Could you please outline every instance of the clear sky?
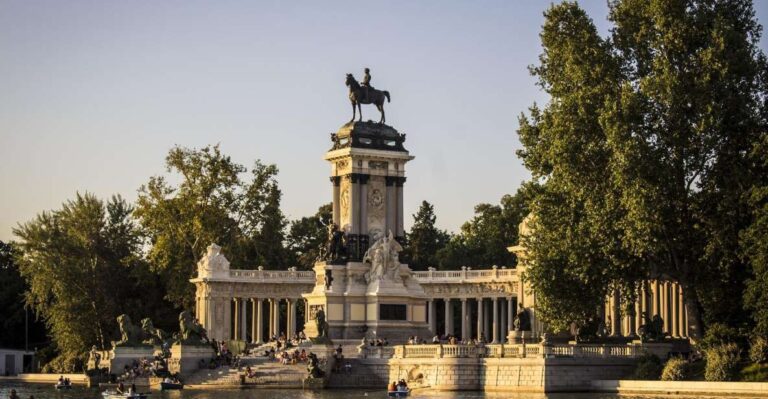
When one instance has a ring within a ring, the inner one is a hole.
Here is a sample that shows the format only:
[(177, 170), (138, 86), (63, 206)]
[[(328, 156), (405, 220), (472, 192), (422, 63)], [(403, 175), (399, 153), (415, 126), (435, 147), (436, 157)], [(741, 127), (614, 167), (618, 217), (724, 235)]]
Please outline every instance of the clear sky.
[[(439, 226), (454, 231), (473, 214), (473, 205), (483, 202), (497, 203), (504, 194), (513, 193), (529, 176), (517, 156), (517, 116), (533, 103), (547, 101), (526, 70), (536, 62), (541, 49), (538, 36), (549, 1), (348, 1), (54, 1), (0, 0), (0, 240), (12, 240), (12, 227), (87, 190), (104, 198), (116, 192), (133, 201), (137, 190), (152, 175), (165, 173), (164, 156), (173, 145), (196, 147), (220, 143), (224, 152), (249, 167), (255, 159), (278, 164), (283, 210), (290, 219), (315, 213), (318, 206), (331, 200), (330, 167), (321, 158), (330, 145), (329, 135), (352, 116), (343, 77), (349, 72), (360, 78), (363, 67), (371, 67), (374, 87), (390, 91), (393, 102), (386, 104), (388, 123), (407, 135), (406, 146), (417, 159), (408, 164), (405, 206), (410, 216), (424, 199), (435, 204)], [(605, 0), (581, 2), (605, 35), (607, 29)], [(758, 0), (755, 5), (760, 22), (768, 21), (768, 2)], [(364, 118), (377, 120), (378, 114), (373, 106), (363, 106)]]

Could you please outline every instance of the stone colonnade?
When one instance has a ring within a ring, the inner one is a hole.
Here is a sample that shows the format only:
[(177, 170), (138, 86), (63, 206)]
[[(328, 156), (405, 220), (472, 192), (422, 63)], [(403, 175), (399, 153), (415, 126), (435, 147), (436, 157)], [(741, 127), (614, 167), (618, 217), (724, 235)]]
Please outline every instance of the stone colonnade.
[[(439, 335), (456, 336), (464, 340), (469, 339), (481, 339), (486, 342), (498, 343), (505, 342), (509, 331), (514, 330), (514, 322), (517, 296), (504, 296), (494, 297), (429, 299), (427, 313), (430, 330)], [(438, 319), (438, 302), (444, 310)], [(440, 324), (438, 329), (438, 320)]]
[(637, 293), (637, 300), (632, 304), (624, 304), (618, 290), (607, 298), (603, 309), (606, 328), (611, 336), (619, 336), (634, 337), (639, 335), (640, 327), (657, 315), (661, 317), (663, 324), (663, 332), (670, 337), (681, 338), (688, 338), (688, 319), (682, 287), (676, 282), (660, 280), (651, 280), (642, 283)]
[(306, 309), (305, 300), (297, 298), (245, 298), (232, 298), (230, 304), (232, 311), (230, 339), (244, 341), (252, 343), (262, 343), (275, 336), (285, 335), (289, 338), (302, 329), (306, 316), (297, 322), (299, 302), (302, 302), (302, 308)]

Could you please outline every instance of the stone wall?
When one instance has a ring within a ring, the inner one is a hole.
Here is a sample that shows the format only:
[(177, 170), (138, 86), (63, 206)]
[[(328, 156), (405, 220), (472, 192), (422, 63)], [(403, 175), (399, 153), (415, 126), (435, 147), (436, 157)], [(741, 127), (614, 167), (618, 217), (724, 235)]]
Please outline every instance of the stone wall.
[(536, 392), (585, 391), (590, 389), (591, 380), (617, 379), (624, 378), (634, 370), (635, 359), (563, 358), (537, 358), (478, 358), (366, 359), (352, 359), (352, 372), (348, 374), (342, 372), (333, 376), (330, 382), (330, 387), (365, 388), (383, 388), (389, 382), (404, 379), (413, 387), (421, 386), (441, 390), (474, 390)]

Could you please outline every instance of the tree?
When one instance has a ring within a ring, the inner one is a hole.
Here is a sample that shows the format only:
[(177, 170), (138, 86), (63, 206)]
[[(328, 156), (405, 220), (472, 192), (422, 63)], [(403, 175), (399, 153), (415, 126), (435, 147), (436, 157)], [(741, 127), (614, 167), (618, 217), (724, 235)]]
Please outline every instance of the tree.
[(462, 266), (481, 267), (490, 267), (494, 265), (512, 267), (516, 265), (516, 259), (514, 255), (508, 252), (506, 248), (518, 241), (518, 226), (529, 212), (529, 203), (538, 189), (536, 184), (523, 184), (519, 190), (513, 195), (504, 195), (499, 205), (480, 204), (475, 207), (475, 218), (463, 224), (459, 233), (452, 236), (445, 247), (439, 250), (436, 257), (441, 269), (455, 269)]
[(29, 327), (29, 348), (37, 346), (46, 340), (45, 326), (34, 318), (34, 313), (30, 316), (25, 306), (24, 294), (28, 287), (21, 275), (17, 264), (14, 259), (17, 256), (13, 244), (0, 241), (0, 287), (3, 287), (0, 291), (0, 347), (9, 348), (25, 348), (25, 327)]
[(751, 265), (751, 274), (746, 283), (746, 290), (744, 298), (744, 305), (754, 321), (754, 332), (758, 337), (768, 338), (768, 292), (766, 288), (768, 284), (768, 133), (764, 133), (762, 139), (753, 152), (757, 164), (764, 169), (763, 181), (756, 184), (750, 190), (748, 199), (754, 211), (754, 218), (749, 227), (742, 232), (741, 239), (741, 247), (745, 258)]
[(436, 217), (434, 210), (434, 206), (427, 201), (423, 201), (417, 213), (413, 215), (414, 221), (410, 231), (406, 236), (406, 244), (404, 251), (410, 267), (414, 270), (425, 270), (429, 267), (438, 265), (436, 255), (439, 249), (445, 246), (449, 238), (448, 232), (439, 229), (435, 227)]
[(320, 250), (326, 245), (328, 238), (328, 230), (327, 226), (332, 223), (332, 204), (328, 203), (319, 207), (315, 215), (292, 221), (290, 227), (287, 240), (289, 249), (296, 260), (301, 267), (310, 270), (320, 255)]
[[(765, 58), (757, 48), (759, 31), (750, 2), (709, 0), (678, 2), (625, 0), (610, 2), (609, 20), (614, 23), (610, 40), (600, 38), (590, 18), (574, 3), (563, 3), (549, 8), (541, 37), (544, 51), (532, 72), (552, 98), (543, 110), (532, 106), (529, 117), (522, 117), (519, 133), (525, 150), (518, 152), (544, 190), (535, 203), (536, 221), (530, 243), (533, 266), (527, 275), (537, 293), (543, 317), (559, 328), (582, 317), (612, 289), (620, 289), (626, 299), (633, 300), (637, 282), (647, 277), (677, 280), (684, 288), (692, 337), (700, 336), (705, 321), (727, 318), (737, 324), (740, 299), (735, 299), (747, 267), (738, 255), (738, 236), (752, 216), (743, 195), (756, 176), (747, 155), (765, 124), (762, 102), (766, 95), (764, 78)], [(558, 278), (573, 291), (563, 292)]]
[(75, 199), (64, 203), (61, 209), (39, 214), (35, 219), (17, 227), (13, 233), (21, 239), (18, 245), (20, 251), (16, 259), (21, 274), (29, 285), (25, 301), (44, 321), (59, 352), (57, 372), (74, 371), (80, 368), (87, 350), (94, 344), (104, 349), (109, 347), (109, 342), (117, 328), (116, 316), (125, 312), (137, 320), (142, 317), (155, 316), (165, 304), (151, 296), (152, 285), (139, 285), (142, 281), (135, 276), (148, 274), (148, 267), (140, 257), (141, 243), (138, 230), (131, 217), (132, 209), (121, 197), (112, 197), (106, 204), (90, 194), (78, 195)]
[(176, 186), (168, 183), (164, 177), (152, 177), (148, 183), (140, 188), (136, 214), (150, 239), (149, 261), (156, 272), (161, 275), (166, 285), (166, 298), (180, 308), (191, 308), (194, 303), (194, 287), (187, 281), (195, 275), (196, 264), (212, 242), (220, 245), (231, 262), (239, 268), (253, 268), (259, 265), (274, 269), (285, 266), (287, 255), (283, 244), (286, 221), (279, 208), (281, 194), (276, 181), (277, 167), (256, 161), (249, 181), (243, 182), (239, 176), (248, 170), (221, 153), (218, 146), (209, 146), (199, 150), (176, 147), (171, 150), (166, 158), (167, 171), (181, 174), (181, 182)]

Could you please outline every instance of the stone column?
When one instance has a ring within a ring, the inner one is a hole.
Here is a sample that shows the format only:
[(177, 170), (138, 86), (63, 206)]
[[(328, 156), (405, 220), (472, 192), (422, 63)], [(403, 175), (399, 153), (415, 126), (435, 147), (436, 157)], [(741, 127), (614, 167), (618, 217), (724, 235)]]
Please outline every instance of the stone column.
[(256, 343), (260, 344), (264, 342), (262, 334), (263, 334), (263, 299), (260, 298), (256, 300), (256, 316), (255, 321), (256, 329), (255, 340), (256, 338)]
[(469, 338), (469, 334), (468, 329), (469, 331), (468, 307), (467, 298), (461, 298), (461, 340), (465, 340)]
[(243, 298), (238, 299), (241, 303), (241, 323), (240, 340), (245, 341), (247, 340), (247, 301)]
[(240, 326), (240, 313), (239, 298), (233, 298), (234, 304), (234, 330), (231, 338), (235, 340), (241, 339), (239, 336), (241, 331)]
[[(360, 175), (360, 214), (359, 225), (360, 227), (359, 234), (364, 235), (368, 235), (368, 217), (367, 219), (368, 212), (367, 208), (368, 202), (368, 182), (370, 175)], [(362, 257), (366, 248), (361, 247), (360, 251)]]
[(642, 301), (641, 297), (643, 291), (639, 290), (637, 301), (636, 299), (634, 308), (635, 314), (635, 323), (634, 327), (631, 332), (632, 336), (637, 336), (639, 332), (639, 327), (643, 324), (642, 315)]
[(673, 334), (673, 323), (674, 318), (672, 312), (673, 307), (672, 298), (672, 282), (665, 282), (664, 294), (666, 298), (665, 303), (666, 304), (664, 324), (667, 332), (671, 335)]
[(652, 300), (653, 302), (653, 306), (651, 318), (656, 315), (662, 316), (661, 307), (661, 290), (660, 283), (657, 279), (653, 281), (652, 292), (653, 296)]
[(437, 335), (436, 322), (436, 313), (435, 315), (436, 309), (435, 300), (433, 299), (429, 299), (428, 304), (428, 321), (429, 327), (432, 333), (433, 334)]
[(280, 326), (280, 305), (281, 299), (277, 298), (276, 297), (274, 304), (274, 317), (275, 331), (275, 335), (279, 337), (281, 333)]
[(477, 339), (480, 340), (483, 336), (483, 298), (477, 298), (477, 306), (478, 310), (477, 321)]
[(514, 328), (514, 315), (515, 307), (513, 301), (513, 297), (508, 297), (507, 300), (507, 333), (504, 338), (508, 335), (509, 331), (512, 331)]
[(360, 234), (360, 227), (359, 223), (360, 217), (360, 201), (359, 178), (358, 174), (351, 174), (347, 176), (350, 180), (350, 209), (351, 231), (352, 234)]
[(406, 179), (405, 177), (400, 177), (396, 183), (397, 194), (396, 211), (396, 232), (392, 232), (398, 237), (404, 237), (404, 228), (403, 224), (404, 216), (404, 193), (403, 186)]
[(330, 179), (332, 183), (333, 187), (333, 199), (332, 204), (333, 208), (332, 219), (334, 223), (340, 226), (340, 184), (341, 178), (338, 176), (332, 176)]
[(206, 329), (206, 331), (214, 331), (214, 316), (215, 300), (210, 297), (206, 297), (206, 323), (204, 326)]
[(444, 335), (453, 335), (452, 321), (451, 302), (450, 298), (444, 298), (445, 312), (445, 330)]
[(499, 313), (498, 310), (498, 298), (493, 296), (492, 301), (492, 343), (498, 343), (498, 332), (499, 328), (498, 317)]
[(648, 297), (647, 282), (643, 281), (641, 284), (640, 297), (640, 309), (641, 309), (639, 317), (640, 321), (638, 324), (638, 327), (645, 324), (645, 318), (648, 313)]
[(275, 334), (275, 322), (274, 324), (275, 318), (275, 303), (276, 299), (272, 298), (271, 297), (268, 301), (269, 309), (269, 319), (268, 336), (269, 334), (268, 340), (271, 340), (272, 338)]
[(612, 317), (611, 336), (621, 336), (621, 317), (620, 300), (620, 296), (618, 290), (614, 290), (612, 297)]
[(679, 337), (687, 337), (687, 332), (685, 328), (685, 305), (683, 291), (679, 284), (678, 287), (678, 301), (679, 305), (678, 309), (678, 313)]
[(384, 234), (387, 234), (387, 231), (391, 230), (395, 235), (397, 229), (395, 217), (396, 215), (396, 193), (395, 178), (397, 177), (391, 176), (386, 176), (385, 180), (386, 186), (386, 226)]
[(677, 283), (673, 283), (672, 288), (672, 301), (673, 305), (672, 314), (672, 337), (680, 337), (679, 311), (679, 305), (680, 307), (679, 298), (679, 286)]
[(293, 299), (288, 301), (288, 312), (290, 316), (290, 323), (288, 329), (289, 333), (289, 337), (293, 337), (296, 332), (296, 319), (297, 311), (296, 313), (297, 305), (296, 300)]
[(501, 343), (505, 342), (506, 338), (508, 334), (507, 327), (507, 312), (506, 307), (507, 301), (500, 297), (501, 301), (499, 303), (499, 318), (500, 322), (499, 327), (499, 342)]

